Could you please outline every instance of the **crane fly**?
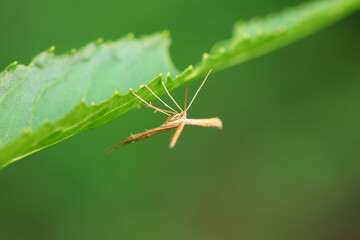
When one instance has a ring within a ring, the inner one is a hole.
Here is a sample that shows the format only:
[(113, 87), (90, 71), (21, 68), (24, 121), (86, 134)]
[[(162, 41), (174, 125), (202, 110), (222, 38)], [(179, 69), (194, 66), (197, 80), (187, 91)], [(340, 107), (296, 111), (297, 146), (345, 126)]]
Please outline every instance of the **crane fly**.
[(104, 150), (110, 153), (119, 148), (128, 144), (144, 139), (148, 138), (156, 134), (174, 129), (176, 129), (175, 133), (170, 139), (170, 143), (169, 147), (172, 148), (174, 147), (185, 125), (192, 125), (204, 127), (212, 127), (222, 129), (223, 125), (221, 120), (219, 118), (197, 119), (187, 119), (187, 112), (191, 106), (197, 95), (207, 79), (212, 70), (210, 70), (204, 79), (202, 83), (196, 92), (188, 106), (186, 106), (188, 88), (186, 88), (185, 99), (185, 104), (184, 109), (181, 108), (171, 95), (165, 85), (163, 81), (162, 84), (166, 92), (180, 111), (179, 112), (167, 104), (151, 90), (148, 86), (144, 85), (156, 98), (166, 106), (169, 110), (162, 109), (154, 106), (150, 103), (147, 102), (140, 97), (131, 89), (130, 90), (132, 94), (143, 102), (147, 106), (155, 110), (155, 112), (160, 112), (168, 116), (167, 121), (159, 127), (140, 133), (133, 135), (127, 138), (123, 141), (115, 144)]

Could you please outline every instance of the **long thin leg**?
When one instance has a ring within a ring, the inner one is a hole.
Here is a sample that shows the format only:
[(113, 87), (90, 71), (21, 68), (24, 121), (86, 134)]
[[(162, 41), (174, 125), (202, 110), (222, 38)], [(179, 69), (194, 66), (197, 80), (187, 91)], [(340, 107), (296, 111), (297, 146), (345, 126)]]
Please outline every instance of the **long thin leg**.
[(181, 108), (174, 99), (169, 92), (166, 87), (163, 81), (162, 84), (168, 95), (179, 109), (180, 109), (182, 113), (183, 111)]
[(136, 94), (134, 93), (132, 89), (130, 89), (130, 90), (134, 96), (135, 96), (147, 105), (147, 106), (156, 110), (163, 113), (164, 114), (168, 116), (172, 116), (161, 109), (154, 106), (148, 103)]
[(186, 122), (182, 122), (182, 124), (181, 122), (175, 133), (171, 138), (170, 140), (170, 144), (169, 147), (172, 148), (174, 147), (184, 127), (185, 123)]
[[(172, 111), (164, 109), (158, 108), (165, 112), (171, 114), (178, 114), (176, 113), (175, 113)], [(151, 102), (149, 102), (149, 105), (153, 106)], [(149, 107), (149, 106), (144, 104), (144, 106)], [(155, 110), (156, 113), (158, 110)]]
[(197, 95), (200, 90), (204, 84), (212, 70), (211, 68), (210, 70), (203, 81), (201, 85), (195, 94), (188, 107), (188, 108), (185, 109), (186, 112), (188, 109), (189, 109)]
[(187, 85), (185, 93), (185, 102), (184, 107), (186, 113), (187, 98), (188, 94), (188, 88), (189, 88)]
[(162, 102), (165, 106), (174, 111), (174, 113), (179, 113), (167, 104), (159, 97), (146, 85), (144, 85), (158, 100)]

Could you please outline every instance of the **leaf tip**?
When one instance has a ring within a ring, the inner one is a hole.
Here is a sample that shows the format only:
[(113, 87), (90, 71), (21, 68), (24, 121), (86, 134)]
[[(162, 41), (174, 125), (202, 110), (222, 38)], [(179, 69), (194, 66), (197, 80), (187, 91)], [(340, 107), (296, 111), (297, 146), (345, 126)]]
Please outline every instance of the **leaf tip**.
[(134, 37), (134, 33), (131, 32), (127, 34), (127, 39), (132, 40), (130, 39), (134, 39), (135, 35)]
[(167, 72), (166, 76), (168, 79), (171, 75), (170, 72)]
[(116, 89), (113, 94), (114, 95), (118, 95), (119, 93)]
[(163, 74), (161, 72), (158, 76), (158, 77), (162, 77)]
[(48, 119), (44, 119), (43, 122), (43, 124), (48, 124), (49, 122), (49, 120)]
[(99, 37), (96, 41), (97, 44), (100, 44), (104, 42), (104, 39), (101, 37)]
[(80, 103), (83, 104), (86, 102), (86, 98), (82, 98)]
[(70, 51), (71, 54), (75, 54), (77, 50), (75, 49), (77, 48), (72, 48)]
[(209, 54), (207, 53), (203, 53), (202, 58), (203, 56), (204, 61), (205, 60), (209, 58)]
[(18, 63), (18, 61), (14, 61), (14, 62), (8, 65), (6, 69), (8, 71), (15, 69)]
[(164, 30), (162, 33), (162, 35), (165, 39), (166, 38), (170, 37), (170, 31), (168, 30)]
[(47, 50), (50, 52), (54, 52), (55, 50), (55, 46), (53, 45)]
[(91, 106), (95, 106), (95, 102), (91, 102)]
[(191, 70), (193, 70), (193, 65), (189, 65), (188, 69)]

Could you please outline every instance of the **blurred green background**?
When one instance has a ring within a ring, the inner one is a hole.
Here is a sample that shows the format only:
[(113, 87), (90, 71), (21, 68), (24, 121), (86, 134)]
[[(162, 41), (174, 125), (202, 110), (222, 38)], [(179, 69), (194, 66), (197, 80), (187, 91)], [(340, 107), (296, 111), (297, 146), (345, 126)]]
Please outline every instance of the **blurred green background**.
[[(0, 171), (0, 239), (252, 239), (360, 239), (360, 105), (360, 14), (357, 13), (316, 34), (260, 58), (211, 75), (189, 113), (191, 118), (220, 117), (225, 125), (223, 131), (193, 127), (186, 127), (175, 149), (168, 149), (169, 132), (125, 147), (109, 156), (102, 152), (106, 147), (127, 137), (130, 132), (136, 133), (159, 125), (166, 119), (146, 108), (136, 109), (96, 129), (82, 133), (21, 160)], [(99, 37), (115, 40), (129, 32), (134, 32), (136, 36), (169, 29), (173, 39), (170, 51), (175, 64), (180, 70), (199, 61), (203, 52), (208, 51), (215, 42), (230, 37), (232, 27), (236, 20), (259, 16), (301, 3), (301, 0), (249, 1), (224, 0), (220, 1), (117, 1), (113, 0), (93, 1), (60, 0), (52, 1), (2, 1), (0, 8), (0, 70), (15, 60), (26, 65), (39, 52), (55, 44), (58, 54), (81, 46)], [(184, 87), (172, 92), (177, 99), (183, 99)], [(194, 93), (201, 81), (190, 84), (190, 92)]]

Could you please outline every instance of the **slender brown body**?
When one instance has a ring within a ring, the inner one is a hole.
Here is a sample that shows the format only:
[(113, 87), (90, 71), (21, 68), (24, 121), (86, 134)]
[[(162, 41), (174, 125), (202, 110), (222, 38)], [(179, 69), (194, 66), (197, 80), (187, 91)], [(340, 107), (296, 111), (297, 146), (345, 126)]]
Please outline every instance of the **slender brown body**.
[(168, 131), (173, 129), (177, 129), (177, 130), (170, 140), (170, 146), (171, 148), (175, 146), (177, 140), (180, 135), (184, 125), (191, 125), (205, 127), (212, 127), (222, 129), (222, 121), (218, 118), (212, 118), (208, 119), (177, 119), (173, 121), (168, 121), (159, 127), (140, 133), (132, 135), (127, 138), (122, 142), (117, 143), (108, 148), (109, 152), (110, 153), (118, 148), (137, 141), (148, 138), (156, 134)]
[[(174, 134), (170, 140), (170, 148), (174, 147), (185, 125), (191, 125), (205, 127), (211, 127), (215, 128), (222, 129), (223, 125), (221, 120), (219, 118), (199, 119), (187, 119), (187, 111), (190, 107), (198, 93), (201, 88), (202, 87), (211, 71), (211, 69), (206, 77), (193, 98), (188, 107), (186, 107), (187, 91), (186, 89), (185, 106), (183, 111), (170, 94), (163, 83), (165, 89), (169, 96), (181, 111), (180, 113), (179, 113), (164, 102), (154, 93), (153, 93), (151, 89), (146, 86), (145, 87), (166, 106), (173, 111), (159, 109), (161, 108), (156, 107), (145, 101), (137, 95), (130, 89), (133, 94), (142, 101), (149, 107), (169, 116), (169, 118), (161, 126), (138, 134), (132, 135), (123, 141), (115, 144), (106, 149), (105, 151), (109, 151), (109, 153), (125, 145), (144, 139), (148, 138), (156, 134), (174, 129), (176, 129)], [(173, 115), (168, 114), (172, 113)]]

